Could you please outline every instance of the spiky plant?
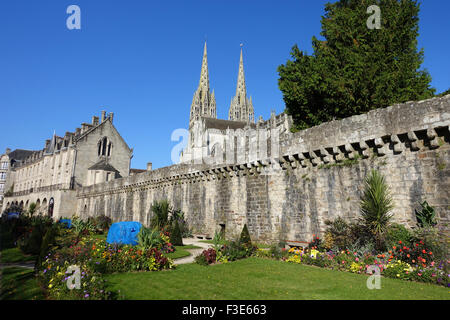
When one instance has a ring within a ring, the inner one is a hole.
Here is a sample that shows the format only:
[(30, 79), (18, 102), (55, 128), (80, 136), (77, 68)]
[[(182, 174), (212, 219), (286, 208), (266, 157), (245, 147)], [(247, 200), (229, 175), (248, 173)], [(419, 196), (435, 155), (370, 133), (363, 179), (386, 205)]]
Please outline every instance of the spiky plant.
[(388, 186), (385, 181), (385, 178), (376, 170), (372, 170), (365, 180), (365, 188), (360, 203), (362, 219), (363, 224), (373, 236), (378, 248), (382, 248), (384, 236), (392, 217), (391, 211), (394, 207), (393, 201)]
[(152, 228), (156, 228), (161, 229), (165, 227), (168, 223), (169, 215), (170, 210), (171, 212), (171, 208), (169, 202), (166, 200), (161, 200), (160, 202), (156, 201), (152, 204), (151, 209), (153, 213), (153, 215), (151, 223)]

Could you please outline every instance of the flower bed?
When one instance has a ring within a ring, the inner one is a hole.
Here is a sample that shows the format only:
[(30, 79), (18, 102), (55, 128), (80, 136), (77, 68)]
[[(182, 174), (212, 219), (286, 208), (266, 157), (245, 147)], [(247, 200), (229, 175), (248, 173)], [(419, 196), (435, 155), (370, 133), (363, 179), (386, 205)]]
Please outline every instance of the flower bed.
[[(165, 269), (169, 269), (173, 267), (173, 261), (163, 255), (160, 249), (169, 250), (173, 250), (172, 246), (166, 243), (160, 248), (153, 248), (143, 249), (127, 245), (107, 244), (105, 240), (88, 238), (82, 238), (81, 241), (73, 240), (70, 245), (50, 251), (40, 267), (40, 272), (39, 272), (41, 285), (46, 288), (50, 298), (59, 299), (107, 299), (111, 297), (111, 294), (105, 290), (105, 285), (102, 279), (103, 274), (118, 272), (141, 271), (156, 271)], [(68, 271), (69, 266), (77, 266), (80, 270), (81, 289), (68, 289), (67, 282), (73, 271)]]
[[(437, 263), (432, 260), (432, 252), (428, 251), (418, 243), (416, 249), (400, 246), (395, 246), (386, 253), (374, 255), (370, 253), (361, 254), (357, 252), (351, 252), (347, 249), (340, 252), (326, 251), (320, 252), (315, 249), (307, 249), (303, 250), (293, 249), (288, 250), (289, 256), (282, 259), (287, 262), (311, 265), (355, 273), (369, 273), (369, 266), (377, 266), (383, 276), (393, 278), (430, 283), (446, 286), (450, 286), (449, 282), (450, 274), (448, 274), (449, 261), (441, 261)], [(423, 258), (424, 254), (428, 254), (428, 259)], [(410, 262), (404, 261), (409, 259)]]

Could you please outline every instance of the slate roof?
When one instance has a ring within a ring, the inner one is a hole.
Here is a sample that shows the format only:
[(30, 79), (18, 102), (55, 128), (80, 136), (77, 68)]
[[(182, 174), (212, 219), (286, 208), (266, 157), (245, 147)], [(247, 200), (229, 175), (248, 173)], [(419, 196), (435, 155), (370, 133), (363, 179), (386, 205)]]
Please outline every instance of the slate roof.
[(107, 163), (105, 160), (101, 160), (92, 166), (87, 169), (90, 170), (98, 170), (111, 172), (115, 172), (117, 177), (117, 175), (120, 176), (120, 174), (118, 170), (114, 168), (111, 164)]
[[(243, 129), (247, 124), (246, 122), (218, 119), (206, 117), (202, 117), (202, 121), (204, 119), (206, 128), (212, 128), (222, 130), (226, 130), (227, 128), (235, 130), (238, 129)], [(253, 123), (249, 124), (251, 128), (256, 128), (256, 125)]]

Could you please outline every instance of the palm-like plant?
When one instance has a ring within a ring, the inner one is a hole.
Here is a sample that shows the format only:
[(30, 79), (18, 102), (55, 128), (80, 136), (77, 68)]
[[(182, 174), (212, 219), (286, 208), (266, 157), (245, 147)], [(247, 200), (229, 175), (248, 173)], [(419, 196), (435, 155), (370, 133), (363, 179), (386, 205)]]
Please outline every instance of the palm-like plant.
[(160, 248), (164, 243), (164, 241), (161, 237), (159, 230), (151, 229), (143, 227), (141, 227), (141, 229), (137, 237), (138, 242), (138, 246), (142, 249)]
[(151, 207), (152, 213), (153, 211), (153, 216), (151, 222), (151, 224), (152, 228), (156, 228), (160, 229), (167, 225), (168, 223), (169, 213), (171, 209), (169, 202), (166, 200), (162, 200), (158, 202), (154, 202)]
[(377, 170), (372, 170), (370, 174), (366, 177), (365, 184), (365, 189), (360, 201), (362, 220), (362, 222), (368, 230), (373, 234), (378, 248), (382, 248), (383, 238), (392, 217), (391, 211), (394, 207), (393, 201), (388, 186), (385, 181), (385, 179)]

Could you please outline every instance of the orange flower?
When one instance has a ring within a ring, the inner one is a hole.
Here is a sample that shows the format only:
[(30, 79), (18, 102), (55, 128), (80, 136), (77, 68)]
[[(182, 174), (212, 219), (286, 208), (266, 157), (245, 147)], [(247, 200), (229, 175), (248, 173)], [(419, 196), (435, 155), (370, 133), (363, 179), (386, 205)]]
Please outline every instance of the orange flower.
[(408, 259), (410, 256), (410, 254), (407, 254)]
[(413, 258), (412, 263), (415, 263), (415, 260)]
[(394, 251), (396, 248), (396, 246), (393, 246)]
[(430, 250), (429, 254), (432, 255), (432, 252)]

